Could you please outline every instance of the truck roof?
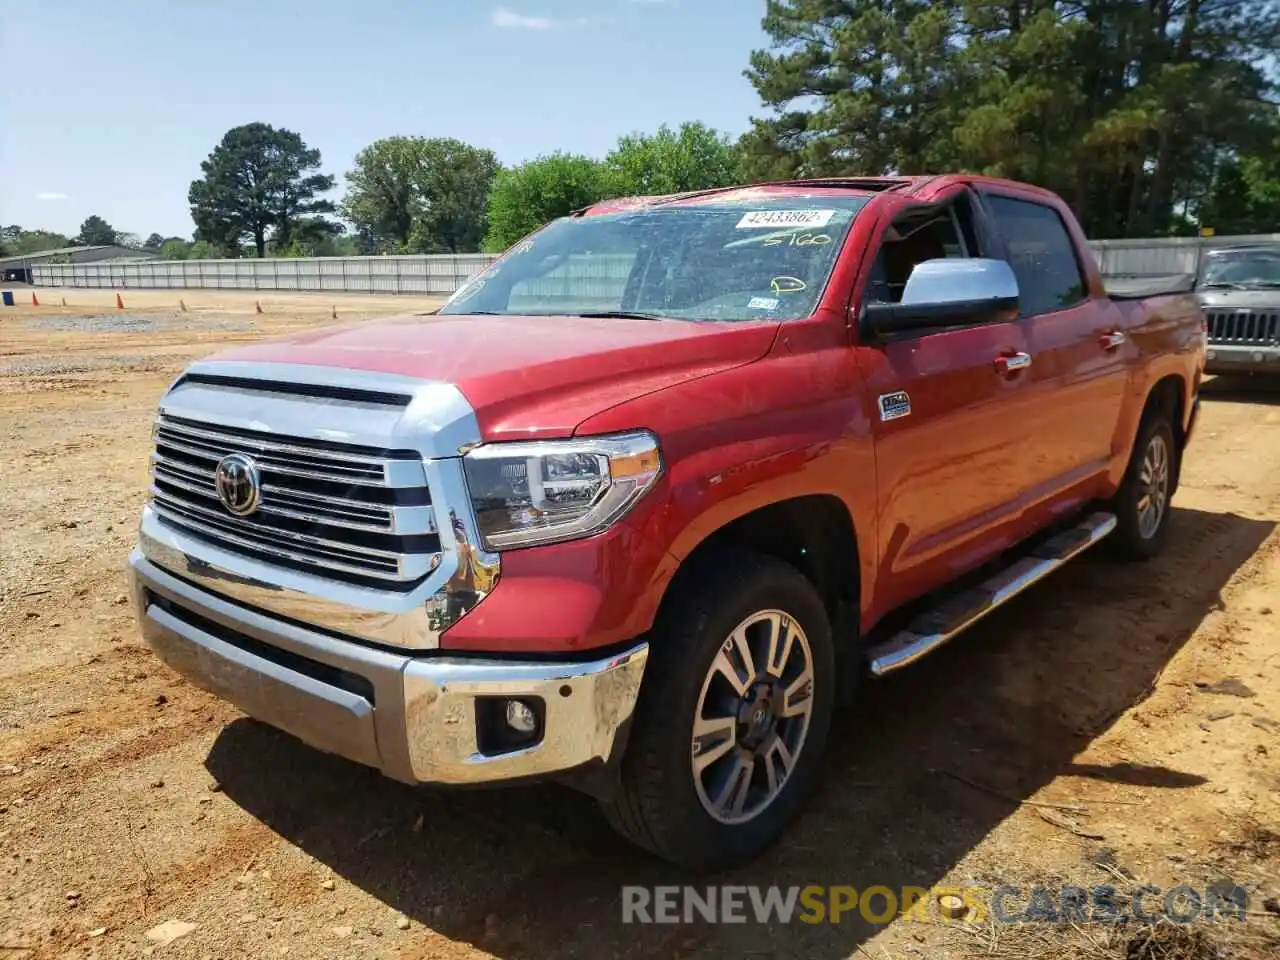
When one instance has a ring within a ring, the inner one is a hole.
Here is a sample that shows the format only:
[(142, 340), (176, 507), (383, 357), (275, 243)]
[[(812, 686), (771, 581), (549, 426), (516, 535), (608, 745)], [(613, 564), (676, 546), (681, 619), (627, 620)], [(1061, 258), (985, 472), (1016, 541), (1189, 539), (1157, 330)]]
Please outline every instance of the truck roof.
[(850, 177), (831, 177), (767, 181), (663, 195), (641, 195), (604, 200), (574, 212), (573, 216), (588, 216), (615, 213), (634, 208), (661, 205), (678, 205), (797, 196), (871, 195), (892, 192), (907, 195), (916, 195), (924, 192), (926, 187), (937, 189), (959, 182), (982, 186), (1004, 186), (1057, 199), (1055, 194), (1029, 184), (995, 178), (964, 174)]
[(1280, 241), (1268, 242), (1264, 241), (1206, 249), (1203, 254), (1207, 257), (1224, 256), (1233, 254), (1253, 252), (1266, 252), (1271, 253), (1280, 252)]

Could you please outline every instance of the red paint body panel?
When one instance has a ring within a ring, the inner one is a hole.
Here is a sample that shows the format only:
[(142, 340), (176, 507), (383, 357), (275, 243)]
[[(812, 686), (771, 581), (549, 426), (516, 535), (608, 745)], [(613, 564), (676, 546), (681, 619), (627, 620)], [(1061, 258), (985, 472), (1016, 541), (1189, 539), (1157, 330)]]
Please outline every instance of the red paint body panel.
[[(1205, 355), (1198, 308), (1188, 297), (1159, 297), (1129, 302), (1110, 301), (1075, 219), (1057, 196), (1024, 185), (964, 176), (890, 179), (857, 216), (814, 315), (799, 321), (709, 324), (549, 317), (404, 317), (243, 347), (222, 358), (307, 363), (404, 374), (456, 383), (475, 408), (485, 440), (594, 434), (647, 427), (659, 436), (667, 472), (624, 521), (602, 534), (576, 542), (505, 552), (500, 580), (489, 596), (442, 637), (447, 649), (498, 652), (575, 652), (632, 638), (648, 630), (680, 561), (723, 525), (763, 506), (803, 495), (835, 498), (848, 512), (859, 552), (858, 589), (864, 630), (901, 604), (943, 584), (1086, 502), (1113, 494), (1123, 476), (1144, 404), (1157, 381), (1178, 378), (1185, 430), (1190, 426)], [(948, 199), (964, 190), (1002, 194), (1050, 205), (1064, 217), (1086, 276), (1087, 298), (1077, 306), (1036, 317), (882, 344), (861, 344), (854, 320), (883, 229), (905, 207)], [(810, 196), (873, 192), (864, 181), (775, 184), (673, 198), (664, 202), (698, 203), (751, 194)], [(911, 396), (911, 416), (882, 422), (877, 398), (904, 389)], [(995, 358), (1018, 351), (1034, 354), (1034, 366), (1012, 376), (996, 371)], [(599, 203), (586, 216), (652, 203), (652, 197)], [(1124, 332), (1125, 345), (1109, 353), (1099, 341), (1108, 332)]]
[(583, 419), (613, 404), (748, 363), (764, 355), (777, 333), (777, 322), (706, 325), (639, 320), (563, 317), (417, 316), (412, 315), (264, 341), (218, 355), (219, 360), (304, 363), (403, 375), (454, 383), (474, 407), (485, 440), (568, 436)]

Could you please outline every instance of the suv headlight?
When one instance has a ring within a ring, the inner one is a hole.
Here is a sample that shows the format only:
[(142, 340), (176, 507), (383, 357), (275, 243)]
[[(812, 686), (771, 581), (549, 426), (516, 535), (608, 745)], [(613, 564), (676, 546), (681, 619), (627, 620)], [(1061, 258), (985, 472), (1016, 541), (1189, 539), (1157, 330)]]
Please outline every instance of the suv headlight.
[(589, 536), (608, 527), (626, 512), (656, 481), (663, 469), (656, 436), (640, 430), (632, 433), (564, 440), (500, 442), (479, 446), (464, 456), (464, 469), (483, 545), (490, 550), (538, 545)]

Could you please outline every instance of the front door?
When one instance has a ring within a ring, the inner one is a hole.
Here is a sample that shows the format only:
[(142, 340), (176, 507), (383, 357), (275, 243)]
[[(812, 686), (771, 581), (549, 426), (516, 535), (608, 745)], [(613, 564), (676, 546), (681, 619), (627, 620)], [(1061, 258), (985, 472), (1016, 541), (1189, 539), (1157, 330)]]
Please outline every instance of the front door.
[[(873, 422), (879, 503), (877, 591), (871, 605), (875, 617), (977, 565), (1019, 538), (1020, 495), (1028, 483), (1027, 445), (1029, 441), (1025, 358), (1029, 349), (1022, 324), (1015, 322), (975, 325), (860, 348), (858, 354)], [(864, 297), (895, 300), (912, 263), (938, 256), (982, 256), (983, 231), (971, 229), (964, 217), (972, 215), (965, 192), (957, 195), (955, 208), (928, 225), (932, 237), (913, 224), (883, 240)]]

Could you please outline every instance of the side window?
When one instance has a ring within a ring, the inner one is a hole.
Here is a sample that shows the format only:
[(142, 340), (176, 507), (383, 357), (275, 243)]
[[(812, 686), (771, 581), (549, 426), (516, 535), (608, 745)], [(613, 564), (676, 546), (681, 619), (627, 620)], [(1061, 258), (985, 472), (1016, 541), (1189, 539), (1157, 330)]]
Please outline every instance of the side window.
[(1021, 316), (1028, 317), (1052, 312), (1076, 305), (1085, 299), (1086, 286), (1071, 238), (1057, 211), (1043, 204), (988, 194), (986, 199), (997, 229), (1005, 240), (1009, 261), (1018, 280)]
[(907, 279), (916, 265), (927, 260), (975, 255), (972, 233), (968, 227), (969, 215), (968, 204), (961, 199), (944, 210), (912, 211), (896, 219), (885, 235), (870, 274), (866, 298), (874, 301), (892, 303), (900, 302)]

